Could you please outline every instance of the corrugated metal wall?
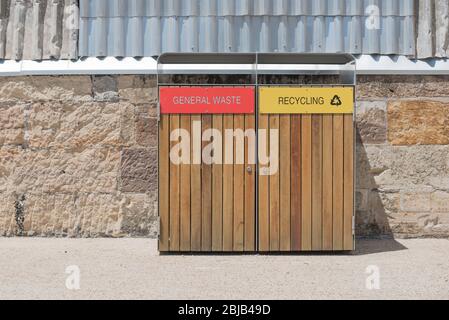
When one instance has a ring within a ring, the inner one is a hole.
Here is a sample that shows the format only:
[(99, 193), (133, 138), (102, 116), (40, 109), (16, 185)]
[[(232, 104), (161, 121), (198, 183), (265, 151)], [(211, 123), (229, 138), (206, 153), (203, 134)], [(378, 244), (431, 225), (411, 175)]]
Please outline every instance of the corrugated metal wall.
[(165, 52), (344, 52), (356, 54), (395, 54), (421, 58), (436, 57), (449, 57), (449, 0), (79, 0), (0, 0), (0, 59), (75, 59), (81, 56), (153, 56)]
[(418, 26), (417, 47), (417, 57), (420, 59), (434, 57), (449, 57), (449, 0), (420, 0), (418, 8), (417, 7), (419, 22)]
[(79, 9), (77, 0), (0, 0), (0, 58), (17, 60), (26, 59), (40, 60), (43, 59), (74, 59), (78, 58), (78, 43)]
[[(324, 53), (343, 52), (358, 54), (397, 54), (410, 56), (415, 54), (414, 9), (414, 0), (207, 0), (80, 0), (80, 56), (151, 56), (166, 52), (316, 52)], [(376, 25), (377, 17), (369, 18), (370, 14), (379, 15)]]

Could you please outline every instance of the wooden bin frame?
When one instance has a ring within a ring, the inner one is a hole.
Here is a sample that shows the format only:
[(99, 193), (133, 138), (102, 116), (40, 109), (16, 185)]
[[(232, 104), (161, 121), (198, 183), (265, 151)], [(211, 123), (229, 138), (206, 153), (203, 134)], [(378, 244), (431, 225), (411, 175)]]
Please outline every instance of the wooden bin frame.
[[(297, 87), (335, 87), (350, 86), (354, 88), (354, 108), (352, 116), (353, 134), (353, 179), (352, 212), (352, 248), (347, 248), (340, 250), (319, 250), (323, 251), (350, 251), (355, 250), (355, 232), (356, 158), (357, 150), (355, 120), (356, 116), (356, 67), (355, 58), (349, 54), (307, 54), (285, 53), (227, 53), (221, 54), (209, 53), (203, 54), (181, 53), (165, 53), (157, 58), (157, 82), (158, 98), (157, 111), (158, 123), (160, 119), (159, 87), (180, 86), (190, 87), (199, 86), (214, 87), (253, 86), (255, 90), (255, 128), (259, 129), (259, 87), (278, 87), (282, 86)], [(206, 75), (251, 75), (251, 82), (234, 84), (211, 84), (165, 83), (160, 81), (162, 75)], [(319, 76), (334, 75), (339, 77), (339, 83), (314, 84), (298, 85), (280, 82), (267, 84), (259, 83), (259, 75), (298, 75)], [(256, 159), (255, 172), (255, 248), (254, 252), (272, 252), (268, 250), (260, 250), (259, 237), (259, 166), (258, 159)], [(277, 250), (273, 252), (304, 252), (304, 250)], [(159, 173), (158, 176), (158, 217), (160, 222), (159, 203)], [(195, 251), (176, 251), (176, 253), (189, 252), (196, 252)], [(159, 169), (159, 146), (158, 148), (158, 171)], [(256, 138), (256, 154), (258, 147), (258, 143)], [(159, 129), (158, 131), (158, 147), (159, 145)], [(165, 253), (171, 250), (159, 251)], [(164, 68), (169, 64), (171, 68)], [(157, 237), (160, 238), (160, 230)], [(231, 67), (222, 67), (226, 65)]]

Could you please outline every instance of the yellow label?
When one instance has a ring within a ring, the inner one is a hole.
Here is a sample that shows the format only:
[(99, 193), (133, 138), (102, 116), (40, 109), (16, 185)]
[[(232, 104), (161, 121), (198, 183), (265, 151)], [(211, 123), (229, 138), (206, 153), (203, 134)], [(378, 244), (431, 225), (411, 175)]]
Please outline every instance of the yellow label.
[(354, 107), (354, 91), (353, 87), (259, 87), (259, 109), (261, 114), (349, 114), (353, 113)]

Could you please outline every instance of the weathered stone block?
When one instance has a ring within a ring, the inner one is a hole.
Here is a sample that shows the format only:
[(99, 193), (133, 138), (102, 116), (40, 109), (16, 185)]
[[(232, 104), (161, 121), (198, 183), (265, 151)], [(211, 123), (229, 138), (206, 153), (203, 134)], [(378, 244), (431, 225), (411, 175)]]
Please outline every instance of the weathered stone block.
[(447, 192), (449, 191), (449, 173), (445, 172), (439, 176), (429, 177), (428, 180), (429, 184), (435, 188), (441, 190), (443, 190)]
[(149, 236), (156, 237), (158, 232), (156, 223), (157, 219), (157, 205), (156, 194), (127, 194), (122, 196), (121, 207), (122, 221), (121, 228), (121, 232), (133, 236)]
[(92, 88), (95, 100), (100, 101), (118, 101), (119, 98), (117, 84), (117, 76), (101, 75), (93, 75), (92, 78)]
[(54, 103), (37, 103), (32, 105), (29, 117), (29, 146), (33, 148), (44, 148), (49, 147), (70, 149), (76, 151), (81, 151), (87, 148), (95, 146), (112, 146), (116, 147), (129, 145), (130, 142), (127, 136), (122, 134), (127, 128), (128, 123), (121, 121), (127, 117), (130, 117), (126, 115), (133, 112), (132, 106), (127, 103), (108, 103), (89, 102), (80, 104)]
[(76, 204), (76, 196), (72, 194), (50, 193), (30, 193), (26, 194), (25, 207), (25, 224), (24, 233), (28, 235), (41, 236), (70, 236), (79, 235), (80, 230), (74, 227), (79, 217)]
[[(0, 193), (6, 193), (11, 186), (11, 176), (21, 169), (15, 167), (21, 163), (19, 161), (21, 157), (23, 152), (21, 148), (16, 146), (10, 146), (6, 147), (1, 147), (0, 150)], [(8, 193), (9, 195), (12, 191)]]
[(406, 146), (368, 145), (360, 146), (359, 144), (357, 151), (357, 170), (356, 175), (357, 188), (371, 188), (376, 187), (387, 190), (411, 189), (418, 185), (426, 185), (441, 189), (438, 185), (443, 185), (445, 180), (449, 179), (449, 166), (448, 162), (449, 154), (449, 146), (430, 145), (422, 146)]
[(435, 213), (449, 213), (449, 193), (447, 192), (440, 191), (436, 191), (431, 194), (431, 211)]
[(430, 212), (431, 205), (431, 193), (428, 188), (422, 187), (419, 191), (402, 191), (400, 198), (400, 207), (401, 211), (410, 212)]
[(402, 213), (403, 212), (396, 214), (394, 219), (392, 219), (391, 224), (396, 236), (409, 238), (412, 237), (446, 237), (449, 233), (449, 225), (445, 219), (445, 215), (444, 214), (412, 212)]
[(4, 105), (0, 105), (0, 145), (21, 145), (25, 142), (24, 138), (25, 134), (25, 112), (26, 104), (18, 104), (16, 105), (10, 105), (12, 106)]
[(33, 235), (46, 236), (93, 237), (104, 236), (115, 236), (119, 234), (121, 226), (120, 197), (113, 194), (73, 194), (47, 193), (33, 194), (27, 195), (25, 210), (26, 224), (25, 233)]
[(120, 236), (122, 216), (120, 210), (120, 204), (121, 200), (120, 196), (113, 194), (87, 194), (80, 196), (77, 200), (77, 205), (79, 212), (79, 219), (75, 225), (75, 228), (79, 228), (83, 231), (83, 235), (91, 237), (94, 236)]
[(445, 103), (433, 101), (396, 101), (388, 103), (388, 139), (392, 145), (404, 145), (421, 144), (425, 145), (432, 144), (449, 144), (449, 103)]
[(135, 106), (129, 103), (120, 102), (120, 104), (122, 107), (121, 117), (120, 124), (120, 135), (124, 146), (130, 146), (136, 144), (136, 132), (135, 127), (136, 117)]
[(138, 194), (130, 194), (126, 195), (118, 194), (76, 193), (72, 194), (60, 193), (31, 193), (26, 194), (23, 203), (23, 223), (20, 223), (14, 208), (17, 198), (16, 194), (0, 194), (2, 201), (0, 209), (0, 235), (5, 236), (23, 235), (30, 236), (57, 236), (80, 237), (99, 237), (146, 236), (157, 237), (157, 203), (154, 195)]
[(143, 114), (149, 117), (156, 118), (157, 118), (157, 103), (149, 103), (147, 104), (139, 104), (135, 105), (136, 114)]
[(131, 103), (136, 104), (140, 104), (157, 103), (157, 88), (156, 77), (154, 76), (126, 75), (128, 76), (119, 76), (117, 80), (119, 97), (121, 100), (125, 100)]
[(396, 98), (430, 97), (449, 97), (449, 76), (425, 76), (419, 75), (415, 76), (405, 75), (390, 76), (378, 75), (366, 75), (357, 77), (357, 99), (373, 99)]
[(367, 203), (366, 208), (357, 210), (356, 217), (356, 234), (359, 236), (368, 236), (391, 235), (391, 231), (388, 218), (391, 214), (391, 212), (397, 212), (399, 205), (399, 193), (382, 192), (378, 190), (372, 190), (367, 193)]
[(357, 106), (356, 118), (357, 124), (357, 136), (361, 143), (368, 144), (382, 144), (386, 142), (386, 101), (360, 101)]
[(38, 150), (15, 148), (0, 148), (0, 192), (16, 193), (41, 192), (63, 192), (67, 193), (76, 192), (95, 192), (102, 193), (115, 192), (117, 188), (118, 174), (120, 166), (120, 153), (118, 149), (110, 148), (92, 148), (76, 153), (63, 149), (46, 149)]
[(158, 145), (157, 136), (158, 138), (158, 122), (156, 118), (152, 118), (144, 114), (138, 114), (136, 121), (136, 140), (138, 144), (142, 146), (153, 147), (157, 147)]
[(396, 220), (392, 219), (390, 222), (390, 225), (392, 233), (401, 238), (414, 237), (421, 237), (423, 233), (422, 227), (419, 226), (417, 222), (407, 222), (400, 220)]
[(9, 101), (13, 100), (28, 101), (41, 101), (46, 100), (69, 101), (87, 101), (92, 100), (91, 81), (89, 76), (35, 76), (31, 77), (0, 77), (0, 101)]
[[(399, 211), (400, 205), (400, 192), (378, 191), (377, 190), (370, 193), (370, 198), (369, 207), (381, 213), (385, 218), (392, 213)], [(374, 206), (377, 202), (382, 208), (375, 208)]]
[(121, 181), (120, 190), (124, 192), (139, 192), (143, 193), (148, 192), (155, 192), (157, 189), (157, 148), (140, 148), (138, 149), (123, 149), (121, 157)]
[(17, 228), (15, 220), (15, 202), (17, 199), (18, 195), (7, 193), (0, 193), (0, 236), (11, 236), (16, 234)]
[(375, 146), (361, 145), (357, 145), (356, 160), (356, 187), (360, 189), (370, 189), (377, 188), (379, 185), (377, 180), (391, 167), (391, 149), (387, 146)]
[(445, 212), (443, 213), (439, 213), (439, 223), (446, 225), (449, 227), (449, 212)]

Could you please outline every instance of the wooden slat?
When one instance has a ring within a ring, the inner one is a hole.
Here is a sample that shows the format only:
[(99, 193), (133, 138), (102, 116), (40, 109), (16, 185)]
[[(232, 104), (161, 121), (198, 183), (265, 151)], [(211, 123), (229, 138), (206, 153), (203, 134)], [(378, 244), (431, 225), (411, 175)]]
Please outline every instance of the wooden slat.
[(290, 138), (290, 115), (280, 115), (279, 126), (280, 130), (279, 147), (279, 153), (280, 175), (279, 179), (280, 187), (280, 194), (279, 198), (280, 204), (280, 251), (289, 251), (291, 247), (290, 242), (291, 234), (290, 225), (290, 206), (291, 202), (290, 199), (291, 195), (290, 193), (291, 187), (290, 173), (291, 175), (290, 166), (291, 149)]
[[(201, 224), (202, 229), (201, 234), (201, 247), (202, 251), (212, 251), (212, 165), (206, 164), (202, 161), (201, 170), (201, 190), (202, 194), (201, 199), (202, 203), (201, 208), (202, 219)], [(212, 115), (202, 115), (202, 132), (212, 128)], [(203, 141), (203, 148), (211, 143), (211, 141)]]
[(322, 115), (312, 115), (312, 250), (322, 250), (322, 182), (322, 164)]
[(201, 251), (201, 222), (202, 218), (201, 213), (201, 207), (202, 203), (201, 196), (201, 152), (202, 148), (201, 135), (201, 115), (191, 115), (191, 175), (190, 179), (191, 183), (191, 251)]
[[(279, 198), (279, 167), (278, 167), (275, 173), (271, 174), (269, 178), (270, 182), (270, 190), (269, 194), (270, 208), (270, 251), (279, 251), (279, 244), (280, 240), (279, 233), (280, 214), (279, 209), (280, 209)], [(278, 135), (278, 139), (275, 140), (270, 138), (270, 150), (269, 154), (275, 158), (271, 158), (271, 161), (277, 161), (278, 165), (279, 165), (279, 115), (274, 115), (270, 115), (269, 123), (270, 127), (270, 135), (277, 131)]]
[[(234, 191), (233, 200), (233, 251), (243, 251), (244, 247), (244, 204), (245, 200), (244, 193), (244, 165), (245, 161), (244, 157), (245, 153), (245, 139), (243, 134), (243, 139), (240, 143), (236, 137), (234, 145), (234, 163), (233, 172), (234, 180), (233, 193)], [(244, 133), (245, 123), (244, 115), (234, 115), (234, 132), (239, 129)]]
[[(170, 251), (180, 251), (180, 169), (179, 165), (175, 165), (171, 160), (169, 165), (170, 169), (170, 194), (169, 192), (170, 201), (169, 205), (170, 209)], [(179, 129), (179, 115), (170, 115), (170, 134)], [(170, 141), (170, 149), (179, 142), (177, 141)]]
[(330, 115), (323, 115), (323, 219), (322, 223), (323, 227), (323, 250), (332, 250), (332, 220), (333, 190), (332, 185), (333, 167), (332, 163), (333, 159), (332, 155), (333, 151), (333, 115), (329, 114)]
[[(223, 169), (222, 160), (218, 161), (212, 165), (212, 251), (221, 251), (223, 248)], [(213, 115), (213, 128), (221, 132), (223, 131), (223, 115)], [(222, 150), (214, 150), (214, 152), (219, 152), (222, 158)], [(217, 153), (214, 154), (218, 157)]]
[(159, 197), (159, 206), (160, 226), (159, 249), (161, 251), (168, 251), (169, 249), (170, 226), (169, 207), (170, 200), (169, 169), (170, 162), (169, 161), (169, 149), (170, 143), (169, 139), (170, 131), (170, 123), (168, 115), (162, 115), (159, 124)]
[(301, 166), (301, 151), (302, 147), (301, 142), (301, 115), (291, 115), (291, 164), (291, 178), (291, 231), (291, 251), (301, 251), (301, 209), (302, 211), (301, 202), (302, 187)]
[[(181, 172), (180, 187), (180, 251), (190, 251), (191, 249), (191, 201), (190, 168), (190, 164), (186, 164), (182, 163), (180, 167)], [(181, 129), (186, 130), (190, 136), (191, 126), (191, 119), (190, 115), (180, 115), (180, 125)]]
[[(258, 245), (259, 251), (269, 251), (270, 246), (269, 235), (270, 230), (269, 227), (269, 175), (263, 175), (261, 171), (263, 171), (267, 164), (260, 164), (259, 169), (259, 175), (258, 179), (259, 183), (258, 202), (258, 231), (259, 243)], [(268, 157), (269, 155), (268, 150), (269, 152), (269, 134), (268, 130), (269, 128), (268, 115), (259, 115), (259, 132), (264, 132), (260, 130), (265, 130), (265, 136), (259, 140), (258, 144), (259, 148), (258, 153), (260, 158), (261, 152), (263, 157)]]
[[(254, 141), (249, 141), (248, 138), (245, 142), (245, 179), (244, 183), (245, 193), (244, 222), (244, 251), (255, 251), (255, 180), (256, 172), (255, 168), (256, 158), (256, 138), (254, 135)], [(255, 130), (255, 115), (245, 115), (245, 130)], [(246, 170), (250, 166), (250, 171)]]
[(344, 250), (353, 250), (353, 234), (352, 230), (353, 214), (353, 199), (354, 185), (353, 187), (354, 150), (353, 143), (354, 145), (353, 114), (346, 114), (344, 117), (344, 168), (344, 192), (344, 216), (343, 220), (344, 230), (343, 244)]
[(343, 151), (344, 153), (343, 146), (343, 115), (334, 115), (333, 118), (333, 233), (333, 250), (343, 250)]
[(301, 132), (301, 186), (302, 184), (301, 190), (302, 194), (301, 199), (301, 204), (302, 208), (301, 213), (301, 250), (307, 251), (312, 249), (312, 191), (311, 193), (312, 184), (312, 115), (302, 115)]
[[(229, 139), (226, 139), (226, 134), (224, 134), (225, 138), (224, 147), (224, 155), (225, 161), (223, 168), (223, 251), (232, 251), (233, 247), (233, 166), (232, 162), (233, 156), (233, 141)], [(226, 129), (233, 129), (233, 115), (223, 115), (223, 132), (226, 132)], [(225, 162), (231, 162), (231, 164)], [(225, 158), (230, 157), (227, 159)]]

